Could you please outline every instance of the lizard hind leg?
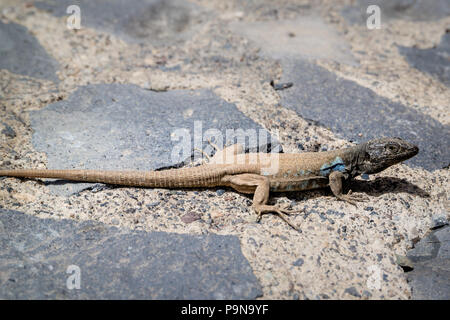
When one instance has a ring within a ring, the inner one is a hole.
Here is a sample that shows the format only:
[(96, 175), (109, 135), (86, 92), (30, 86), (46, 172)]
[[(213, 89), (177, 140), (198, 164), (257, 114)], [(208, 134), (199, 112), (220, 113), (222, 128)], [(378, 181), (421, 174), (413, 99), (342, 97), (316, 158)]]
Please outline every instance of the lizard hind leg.
[(276, 214), (291, 227), (295, 230), (299, 229), (291, 223), (286, 216), (296, 211), (287, 209), (287, 206), (269, 205), (267, 203), (269, 199), (270, 187), (270, 182), (267, 177), (254, 174), (240, 174), (231, 176), (225, 177), (227, 184), (239, 192), (248, 193), (254, 193), (252, 208), (254, 209), (257, 215), (257, 223), (261, 220), (262, 215), (268, 213), (274, 213)]

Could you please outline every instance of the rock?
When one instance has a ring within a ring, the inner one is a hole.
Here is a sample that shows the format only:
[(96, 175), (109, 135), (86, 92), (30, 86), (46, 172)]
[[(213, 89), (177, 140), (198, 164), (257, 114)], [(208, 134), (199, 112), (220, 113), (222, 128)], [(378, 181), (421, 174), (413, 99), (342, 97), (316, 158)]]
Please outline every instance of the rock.
[(7, 136), (7, 137), (14, 138), (16, 137), (16, 132), (8, 125), (4, 123), (3, 124), (5, 128), (0, 132), (3, 134)]
[[(77, 222), (70, 220), (41, 219), (15, 211), (0, 210), (0, 221), (7, 233), (0, 233), (0, 273), (9, 279), (1, 283), (0, 290), (0, 299), (83, 299), (254, 299), (262, 294), (261, 287), (253, 273), (249, 264), (242, 254), (239, 239), (235, 236), (223, 236), (212, 234), (196, 236), (161, 232), (151, 232), (124, 230), (91, 221)], [(80, 275), (79, 289), (71, 289), (67, 284), (76, 285), (76, 274)]]
[(441, 38), (441, 42), (437, 47), (428, 49), (421, 49), (413, 47), (407, 47), (399, 46), (399, 52), (406, 57), (406, 59), (411, 66), (421, 71), (429, 74), (433, 76), (450, 88), (450, 32), (446, 32)]
[(216, 193), (218, 196), (222, 196), (225, 192), (225, 190), (223, 189), (218, 189), (216, 192)]
[(346, 7), (342, 10), (342, 14), (347, 21), (354, 24), (366, 25), (366, 21), (369, 16), (366, 11), (369, 5), (375, 5), (379, 6), (381, 15), (380, 18), (381, 24), (392, 19), (399, 19), (413, 21), (435, 21), (450, 15), (450, 2), (447, 0), (392, 0), (388, 1), (380, 0), (358, 0), (355, 5)]
[(55, 82), (59, 81), (56, 75), (58, 64), (45, 50), (34, 36), (23, 26), (12, 22), (7, 24), (0, 21), (0, 57), (0, 69), (6, 69), (13, 73), (36, 78), (48, 80)]
[(404, 269), (404, 271), (409, 271), (415, 268), (413, 263), (408, 257), (396, 254), (396, 263)]
[[(352, 65), (357, 65), (357, 63), (352, 55), (348, 45), (343, 38), (336, 30), (326, 23), (317, 15), (312, 14), (307, 16), (303, 16), (299, 19), (295, 20), (260, 21), (254, 22), (235, 22), (230, 24), (231, 29), (235, 32), (251, 40), (261, 47), (263, 56), (268, 56), (274, 59), (296, 58), (311, 59), (328, 59)], [(292, 38), (289, 34), (291, 30), (295, 30), (296, 36)], [(292, 83), (289, 81), (279, 81), (282, 83)]]
[(361, 298), (361, 294), (357, 291), (355, 287), (348, 287), (350, 288), (346, 288), (344, 292), (349, 294), (355, 297), (360, 298)]
[(106, 1), (96, 0), (58, 0), (57, 2), (41, 0), (34, 3), (37, 8), (48, 11), (58, 17), (67, 16), (66, 10), (69, 5), (79, 5), (82, 18), (82, 26), (90, 27), (116, 35), (128, 42), (147, 43), (164, 46), (188, 39), (206, 22), (211, 14), (201, 7), (187, 1), (177, 0), (129, 0), (125, 2), (120, 0), (110, 0)]
[(450, 299), (450, 228), (449, 226), (432, 231), (433, 232), (418, 242), (415, 248), (409, 251), (407, 256), (414, 264), (414, 270), (407, 273), (407, 279), (412, 289), (412, 299), (446, 300)]
[[(224, 145), (247, 139), (246, 149), (253, 151), (259, 150), (263, 152), (270, 148), (277, 151), (281, 150), (279, 143), (264, 129), (237, 109), (235, 105), (222, 100), (209, 90), (176, 90), (158, 93), (142, 89), (136, 85), (114, 84), (99, 84), (79, 87), (67, 100), (55, 102), (40, 110), (31, 112), (30, 117), (34, 132), (32, 141), (36, 150), (47, 153), (48, 169), (70, 169), (74, 168), (108, 170), (151, 170), (182, 166), (191, 160), (194, 147), (208, 149), (207, 137), (213, 136), (219, 139), (216, 143)], [(69, 195), (87, 188), (93, 184), (56, 181), (47, 185), (53, 192), (60, 195)], [(192, 116), (187, 118), (183, 114), (187, 109)]]
[(156, 201), (151, 203), (146, 205), (148, 209), (152, 209), (160, 204), (160, 201)]
[(200, 215), (196, 213), (189, 212), (187, 213), (181, 217), (181, 219), (184, 223), (188, 224), (198, 220), (201, 219), (201, 215)]
[(297, 259), (293, 264), (295, 266), (299, 267), (303, 265), (304, 264), (304, 260), (301, 258)]
[(440, 214), (432, 216), (432, 223), (430, 229), (432, 230), (437, 229), (446, 225), (449, 225), (449, 222), (446, 214)]
[[(447, 164), (450, 157), (450, 148), (441, 148), (447, 145), (450, 134), (450, 125), (444, 125), (427, 115), (381, 96), (369, 89), (349, 80), (343, 79), (323, 68), (305, 61), (297, 60), (282, 60), (283, 72), (281, 81), (285, 82), (289, 81), (294, 83), (293, 87), (288, 90), (279, 91), (282, 105), (297, 112), (303, 118), (312, 119), (329, 128), (335, 133), (355, 142), (362, 142), (370, 139), (389, 136), (398, 136), (419, 146), (420, 150), (419, 154), (404, 163), (414, 167), (422, 167), (428, 170), (440, 169)], [(357, 135), (361, 132), (365, 132), (364, 141)], [(331, 109), (333, 116), (329, 116)]]

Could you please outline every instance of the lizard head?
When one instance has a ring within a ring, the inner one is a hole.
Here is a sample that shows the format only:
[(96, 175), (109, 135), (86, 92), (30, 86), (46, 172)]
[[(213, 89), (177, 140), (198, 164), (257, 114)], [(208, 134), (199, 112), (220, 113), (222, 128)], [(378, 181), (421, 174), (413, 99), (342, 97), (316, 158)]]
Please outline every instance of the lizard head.
[(364, 159), (363, 163), (360, 167), (360, 171), (363, 173), (378, 173), (391, 166), (415, 156), (419, 152), (419, 148), (415, 145), (396, 137), (394, 138), (383, 138), (371, 140), (363, 144), (362, 147), (364, 154)]

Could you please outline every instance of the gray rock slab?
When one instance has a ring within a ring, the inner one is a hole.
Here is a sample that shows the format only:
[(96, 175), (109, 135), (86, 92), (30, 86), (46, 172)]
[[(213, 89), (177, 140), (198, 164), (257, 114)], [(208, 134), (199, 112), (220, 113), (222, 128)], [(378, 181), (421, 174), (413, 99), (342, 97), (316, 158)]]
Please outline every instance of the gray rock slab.
[(378, 5), (380, 8), (380, 17), (382, 26), (384, 21), (392, 19), (399, 19), (413, 21), (432, 21), (450, 16), (450, 1), (446, 0), (391, 0), (387, 1), (383, 0), (358, 0), (354, 5), (345, 7), (341, 13), (347, 21), (353, 24), (360, 24), (365, 26), (367, 19), (371, 14), (367, 14), (366, 11), (369, 5)]
[(233, 22), (230, 27), (233, 31), (253, 41), (257, 45), (261, 47), (261, 52), (263, 56), (268, 56), (275, 59), (289, 58), (320, 59), (328, 59), (351, 65), (356, 65), (358, 64), (350, 52), (349, 46), (341, 35), (332, 27), (323, 21), (319, 16), (313, 14), (309, 16), (303, 16), (295, 20), (286, 20), (247, 22)]
[[(223, 236), (214, 234), (197, 236), (159, 232), (151, 232), (122, 230), (93, 221), (81, 222), (65, 220), (41, 219), (15, 211), (0, 210), (0, 299), (253, 299), (262, 295), (261, 287), (253, 273), (249, 264), (242, 254), (238, 237), (232, 236)], [(80, 275), (79, 288), (69, 289), (68, 285), (76, 285), (76, 275)]]
[(154, 44), (166, 44), (189, 38), (195, 31), (211, 14), (200, 7), (188, 1), (178, 0), (67, 0), (53, 1), (49, 0), (35, 1), (35, 6), (42, 10), (48, 11), (52, 14), (59, 17), (64, 16), (68, 17), (67, 8), (72, 5), (76, 5), (80, 8), (81, 18), (81, 27), (88, 27), (114, 34), (129, 42), (148, 42)]
[(5, 69), (13, 73), (56, 82), (58, 81), (56, 74), (58, 67), (58, 63), (45, 50), (37, 40), (25, 27), (15, 23), (4, 23), (0, 21), (0, 69)]
[(407, 273), (407, 279), (412, 288), (413, 299), (417, 299), (446, 300), (450, 299), (450, 227), (445, 227), (434, 231), (429, 235), (418, 242), (414, 248), (408, 252), (407, 256), (413, 263), (414, 269)]
[[(138, 170), (153, 170), (182, 164), (190, 159), (194, 147), (201, 148), (210, 153), (213, 148), (206, 143), (208, 137), (212, 137), (220, 146), (240, 141), (245, 142), (249, 151), (279, 151), (281, 148), (275, 137), (271, 137), (269, 133), (238, 110), (234, 104), (228, 103), (217, 96), (211, 90), (177, 90), (165, 92), (157, 92), (146, 90), (134, 85), (114, 84), (100, 84), (80, 87), (66, 100), (56, 102), (40, 110), (29, 113), (34, 132), (32, 140), (35, 149), (47, 153), (48, 169), (69, 169)], [(64, 181), (56, 181), (48, 186), (57, 194), (68, 195), (84, 189), (92, 184), (69, 183)]]
[[(282, 60), (283, 72), (280, 82), (293, 82), (293, 86), (280, 92), (282, 105), (295, 111), (304, 118), (317, 121), (343, 137), (356, 142), (362, 142), (373, 138), (395, 136), (401, 137), (418, 145), (420, 149), (419, 155), (405, 162), (412, 166), (419, 166), (429, 170), (439, 169), (449, 164), (450, 154), (450, 126), (442, 124), (436, 120), (413, 109), (378, 95), (370, 89), (359, 85), (352, 81), (341, 78), (321, 67), (302, 60), (286, 60)], [(362, 137), (357, 136), (361, 133)]]
[(425, 73), (427, 73), (433, 76), (450, 88), (450, 29), (443, 35), (440, 43), (437, 47), (428, 49), (422, 49), (411, 47), (407, 47), (399, 46), (399, 52), (406, 57), (406, 59), (411, 66)]

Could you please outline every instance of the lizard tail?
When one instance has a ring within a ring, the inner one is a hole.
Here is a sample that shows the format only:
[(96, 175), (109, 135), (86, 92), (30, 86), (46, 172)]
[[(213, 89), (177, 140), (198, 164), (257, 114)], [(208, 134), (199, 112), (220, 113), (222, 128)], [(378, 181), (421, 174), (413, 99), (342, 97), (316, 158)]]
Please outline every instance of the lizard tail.
[(102, 183), (118, 185), (142, 187), (171, 188), (208, 187), (215, 186), (219, 186), (224, 170), (207, 168), (207, 166), (199, 166), (199, 167), (175, 169), (156, 171), (114, 171), (92, 170), (62, 170), (30, 169), (0, 170), (0, 176), (30, 178), (49, 178), (85, 182)]

